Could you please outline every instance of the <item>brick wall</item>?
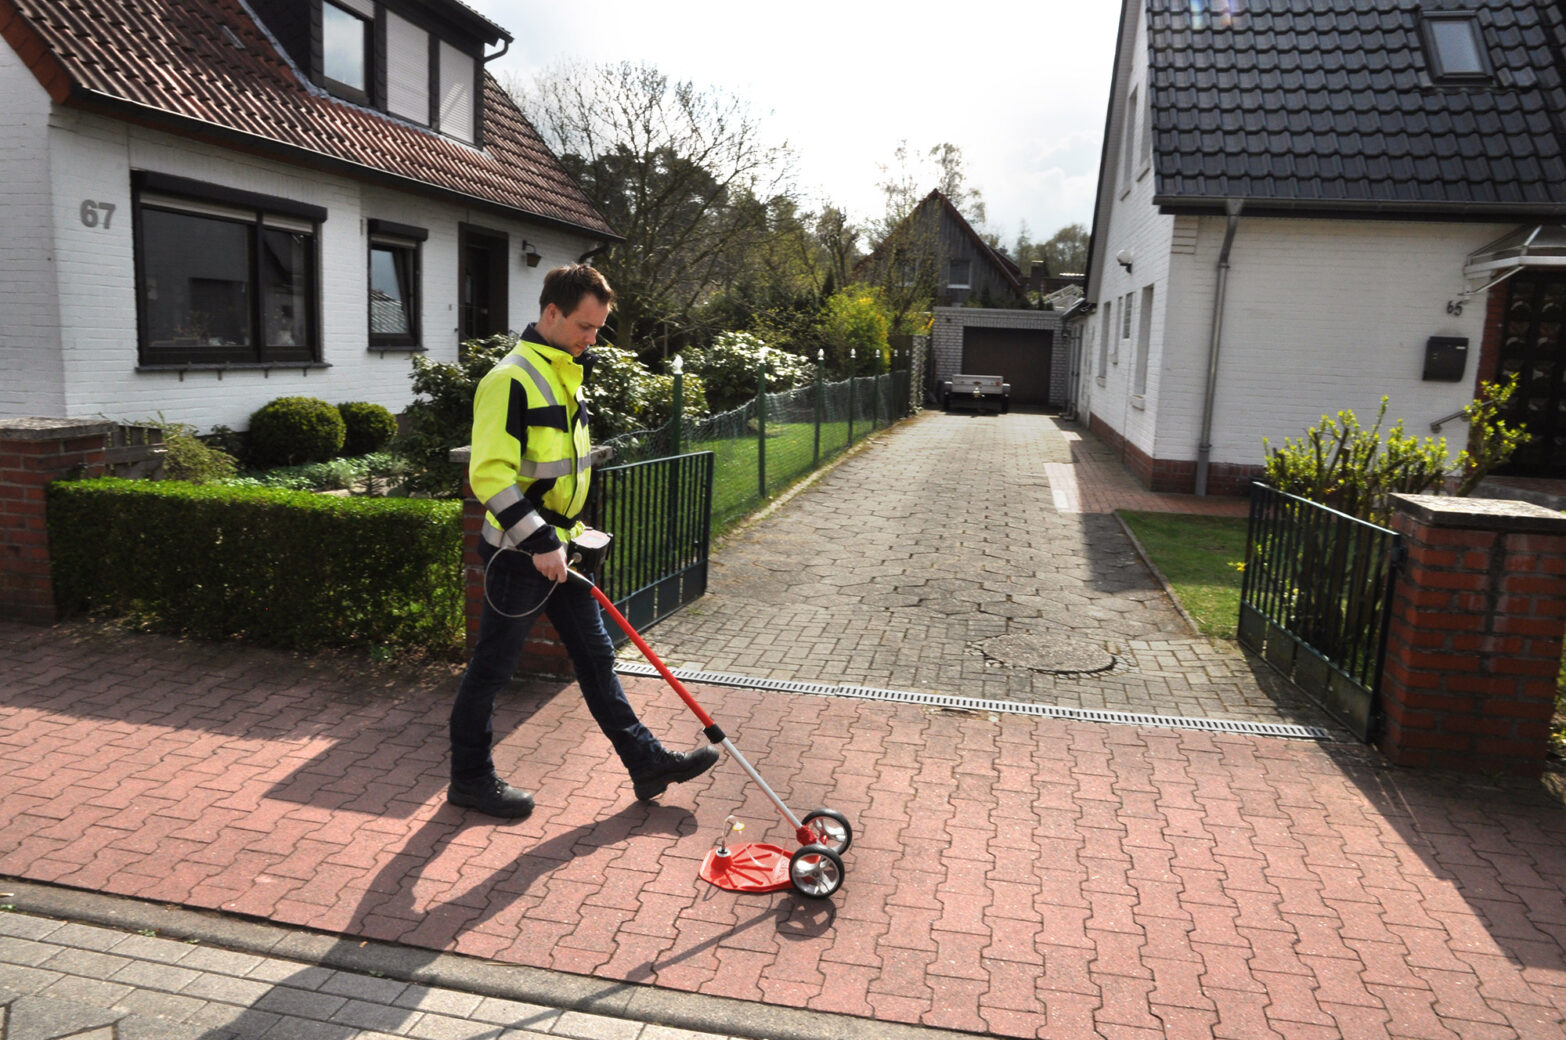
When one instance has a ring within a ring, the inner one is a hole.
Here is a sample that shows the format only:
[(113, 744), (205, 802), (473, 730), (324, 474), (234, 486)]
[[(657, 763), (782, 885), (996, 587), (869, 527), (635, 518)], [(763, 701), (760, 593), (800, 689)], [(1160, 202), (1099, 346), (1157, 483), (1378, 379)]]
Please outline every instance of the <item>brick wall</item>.
[(931, 350), (935, 366), (934, 380), (938, 382), (950, 379), (952, 375), (963, 371), (963, 352), (964, 328), (971, 327), (1030, 329), (1054, 332), (1050, 353), (1050, 383), (1048, 398), (1050, 405), (1065, 405), (1069, 376), (1069, 348), (1066, 338), (1061, 332), (1061, 311), (1048, 311), (957, 307), (936, 307), (930, 336)]
[(1566, 515), (1525, 502), (1428, 496), (1398, 496), (1392, 527), (1404, 536), (1408, 558), (1394, 592), (1381, 694), (1384, 720), (1380, 743), (1388, 758), (1399, 765), (1535, 775), (1544, 767), (1566, 620)]
[[(1148, 490), (1163, 493), (1194, 494), (1196, 463), (1190, 460), (1152, 458), (1135, 444), (1122, 437), (1101, 417), (1095, 414), (1089, 417), (1089, 427), (1092, 433), (1121, 457), (1128, 472)], [(1264, 467), (1224, 463), (1214, 463), (1209, 466), (1207, 494), (1211, 496), (1249, 496), (1252, 481), (1262, 478)]]
[(0, 618), (34, 624), (51, 625), (56, 619), (46, 522), (46, 490), (49, 483), (64, 476), (102, 476), (106, 465), (108, 435), (114, 426), (107, 422), (32, 418), (0, 419)]

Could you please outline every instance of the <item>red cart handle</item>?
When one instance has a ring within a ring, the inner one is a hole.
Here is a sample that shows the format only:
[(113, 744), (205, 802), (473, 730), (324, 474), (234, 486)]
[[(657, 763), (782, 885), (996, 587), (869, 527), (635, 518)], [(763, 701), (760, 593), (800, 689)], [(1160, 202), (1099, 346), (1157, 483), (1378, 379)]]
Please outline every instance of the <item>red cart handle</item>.
[(595, 599), (634, 643), (643, 655), (656, 669), (703, 724), (705, 734), (712, 744), (721, 744), (726, 737), (715, 722), (671, 671), (657, 656), (605, 594), (590, 579), (573, 569), (568, 569), (569, 577), (586, 585)]

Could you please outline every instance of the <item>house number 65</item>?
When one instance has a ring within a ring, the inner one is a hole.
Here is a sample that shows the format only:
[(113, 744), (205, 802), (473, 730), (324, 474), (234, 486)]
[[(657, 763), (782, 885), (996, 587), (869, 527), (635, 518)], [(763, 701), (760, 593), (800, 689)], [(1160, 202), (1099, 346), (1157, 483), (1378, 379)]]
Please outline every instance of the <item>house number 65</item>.
[(80, 218), (82, 223), (89, 228), (97, 227), (100, 223), (105, 230), (110, 229), (112, 218), (117, 206), (112, 203), (94, 201), (89, 199), (82, 202), (80, 208)]

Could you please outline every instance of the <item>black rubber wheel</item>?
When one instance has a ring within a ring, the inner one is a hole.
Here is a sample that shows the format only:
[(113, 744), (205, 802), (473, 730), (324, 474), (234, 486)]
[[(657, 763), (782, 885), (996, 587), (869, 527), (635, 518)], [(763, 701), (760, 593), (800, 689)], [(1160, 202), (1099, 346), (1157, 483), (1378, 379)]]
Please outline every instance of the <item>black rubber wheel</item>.
[(803, 817), (802, 824), (813, 832), (814, 838), (813, 843), (830, 848), (840, 856), (847, 852), (852, 842), (853, 834), (852, 826), (844, 815), (834, 810), (824, 808), (811, 811)]
[(825, 899), (836, 893), (843, 883), (845, 871), (842, 861), (838, 854), (825, 846), (812, 844), (803, 846), (791, 854), (789, 871), (790, 880), (795, 890), (804, 897), (815, 899)]

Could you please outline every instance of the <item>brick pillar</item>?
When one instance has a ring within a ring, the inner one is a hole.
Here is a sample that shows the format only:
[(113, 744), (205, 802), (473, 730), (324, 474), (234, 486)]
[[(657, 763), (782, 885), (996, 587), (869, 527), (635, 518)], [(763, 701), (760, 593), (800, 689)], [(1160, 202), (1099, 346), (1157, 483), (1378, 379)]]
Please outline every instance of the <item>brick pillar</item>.
[(0, 618), (47, 626), (56, 620), (46, 523), (46, 488), (52, 481), (66, 477), (103, 475), (106, 466), (108, 434), (115, 428), (113, 422), (30, 417), (0, 419)]
[(1389, 759), (1400, 765), (1537, 776), (1545, 763), (1566, 619), (1566, 514), (1521, 501), (1398, 494), (1392, 526), (1404, 537), (1408, 558), (1394, 591), (1381, 693), (1384, 722), (1379, 744)]
[[(485, 519), (485, 510), (473, 495), (471, 489), (464, 484), (463, 528), (464, 548), (466, 647), (471, 652), (477, 640), (484, 598), (484, 571), (477, 549), (477, 540)], [(519, 671), (526, 674), (565, 678), (574, 677), (574, 670), (567, 652), (548, 618), (540, 616), (533, 624), (521, 656)], [(452, 450), (451, 459), (466, 468), (470, 448)]]

